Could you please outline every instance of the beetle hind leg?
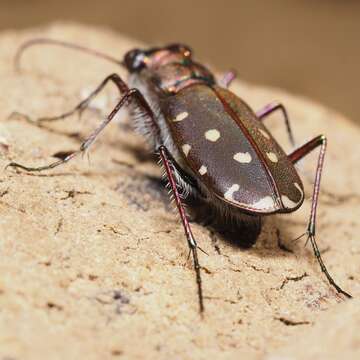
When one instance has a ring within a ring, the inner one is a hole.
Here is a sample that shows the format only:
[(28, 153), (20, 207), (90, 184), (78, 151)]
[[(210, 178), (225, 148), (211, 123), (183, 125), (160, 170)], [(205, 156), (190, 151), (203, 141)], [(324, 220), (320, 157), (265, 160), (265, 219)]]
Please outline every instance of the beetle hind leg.
[(199, 262), (197, 249), (200, 250), (194, 237), (182, 202), (181, 197), (178, 191), (178, 186), (175, 175), (174, 170), (177, 166), (175, 162), (172, 158), (169, 152), (165, 146), (161, 145), (158, 150), (159, 152), (161, 161), (165, 169), (166, 174), (176, 205), (177, 209), (179, 213), (187, 240), (190, 252), (192, 256), (193, 260), (197, 286), (198, 291), (199, 307), (200, 313), (204, 313), (204, 305), (203, 296), (201, 275), (200, 266)]
[(323, 261), (315, 239), (316, 227), (316, 217), (321, 178), (327, 143), (326, 136), (320, 135), (297, 149), (289, 155), (289, 159), (294, 163), (295, 163), (307, 155), (316, 148), (320, 146), (320, 151), (317, 164), (312, 199), (311, 211), (306, 233), (308, 237), (307, 239), (311, 244), (315, 255), (322, 271), (331, 285), (337, 290), (337, 292), (342, 294), (349, 298), (353, 297), (338, 286), (329, 273)]

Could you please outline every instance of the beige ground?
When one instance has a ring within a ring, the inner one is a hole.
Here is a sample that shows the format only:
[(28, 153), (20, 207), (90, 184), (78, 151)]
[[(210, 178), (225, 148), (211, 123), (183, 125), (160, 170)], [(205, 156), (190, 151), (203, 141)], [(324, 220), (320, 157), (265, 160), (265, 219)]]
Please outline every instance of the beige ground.
[[(118, 358), (167, 359), (348, 359), (360, 357), (360, 291), (359, 152), (360, 130), (343, 117), (308, 100), (296, 98), (278, 90), (258, 88), (239, 82), (232, 88), (256, 108), (274, 99), (281, 99), (288, 107), (299, 144), (323, 131), (329, 136), (329, 142), (319, 214), (318, 241), (329, 269), (339, 283), (354, 295), (354, 301), (344, 301), (326, 282), (309, 248), (304, 248), (304, 241), (290, 241), (304, 231), (309, 209), (308, 202), (296, 214), (268, 218), (256, 247), (247, 251), (238, 249), (200, 225), (194, 224), (193, 229), (199, 244), (211, 256), (201, 255), (206, 303), (206, 319), (199, 318), (193, 270), (186, 260), (188, 250), (179, 224), (169, 209), (163, 193), (151, 176), (159, 177), (159, 171), (143, 142), (124, 125), (113, 124), (92, 150), (91, 163), (81, 158), (64, 167), (45, 174), (31, 175), (9, 170), (0, 172), (0, 359), (99, 359)], [(134, 42), (107, 31), (81, 27), (56, 25), (50, 28), (20, 34), (2, 33), (0, 41), (0, 169), (11, 160), (32, 164), (45, 164), (58, 151), (76, 150), (81, 140), (99, 120), (99, 114), (86, 111), (80, 123), (76, 117), (41, 129), (20, 119), (7, 120), (8, 116), (14, 109), (35, 116), (56, 114), (72, 107), (83, 95), (112, 71), (123, 72), (100, 61), (65, 50), (41, 48), (31, 50), (24, 57), (24, 72), (18, 76), (10, 65), (16, 48), (26, 38), (44, 35), (91, 45), (120, 57)], [(268, 124), (283, 143), (287, 144), (281, 122), (274, 117)], [(115, 90), (110, 87), (95, 105), (102, 108), (106, 102), (113, 103)], [(315, 156), (303, 163), (303, 173), (307, 179), (315, 165)], [(280, 240), (291, 252), (279, 248), (277, 229), (280, 229)], [(309, 195), (311, 182), (305, 181)]]

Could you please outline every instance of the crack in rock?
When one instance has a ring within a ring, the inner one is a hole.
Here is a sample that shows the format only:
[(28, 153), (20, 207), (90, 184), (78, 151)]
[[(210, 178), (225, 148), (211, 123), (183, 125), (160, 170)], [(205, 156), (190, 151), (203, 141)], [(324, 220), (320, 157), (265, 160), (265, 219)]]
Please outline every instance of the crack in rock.
[(312, 324), (308, 321), (297, 321), (285, 318), (286, 317), (277, 317), (279, 318), (275, 318), (275, 320), (278, 320), (287, 326), (294, 326), (305, 325), (309, 325)]
[(283, 281), (280, 287), (279, 288), (279, 289), (283, 289), (285, 286), (289, 281), (293, 281), (296, 282), (301, 280), (308, 276), (309, 276), (305, 271), (302, 275), (298, 276), (290, 277), (286, 277)]
[(68, 190), (64, 191), (68, 194), (64, 197), (60, 198), (60, 200), (66, 200), (70, 198), (72, 199), (75, 198), (76, 195), (85, 195), (94, 194), (89, 191), (80, 191), (73, 189), (72, 190)]
[(58, 222), (54, 235), (57, 235), (60, 231), (63, 225), (63, 218), (60, 218), (60, 220)]
[(270, 269), (269, 268), (265, 269), (257, 267), (256, 265), (250, 264), (246, 262), (244, 262), (245, 265), (250, 268), (256, 271), (261, 272), (268, 274), (270, 273)]

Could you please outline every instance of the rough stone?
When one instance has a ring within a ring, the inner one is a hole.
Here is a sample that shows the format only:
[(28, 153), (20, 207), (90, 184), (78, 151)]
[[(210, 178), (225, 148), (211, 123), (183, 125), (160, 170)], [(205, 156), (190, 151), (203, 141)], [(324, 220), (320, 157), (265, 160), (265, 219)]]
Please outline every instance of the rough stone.
[[(204, 319), (199, 316), (194, 273), (187, 259), (188, 250), (181, 226), (169, 206), (165, 192), (159, 184), (160, 171), (142, 139), (132, 132), (125, 112), (104, 134), (90, 151), (90, 163), (81, 157), (60, 168), (40, 174), (29, 174), (4, 168), (10, 160), (32, 165), (43, 165), (61, 152), (74, 150), (117, 100), (116, 89), (109, 86), (90, 110), (84, 112), (81, 121), (75, 116), (68, 120), (39, 127), (20, 118), (8, 118), (13, 111), (19, 111), (33, 117), (58, 114), (70, 109), (108, 74), (116, 72), (125, 77), (121, 68), (70, 50), (39, 46), (28, 51), (23, 58), (21, 75), (14, 71), (12, 61), (17, 47), (26, 39), (41, 36), (67, 40), (93, 47), (119, 57), (138, 43), (105, 29), (58, 23), (47, 27), (20, 32), (3, 32), (0, 36), (0, 275), (0, 359), (103, 359), (118, 358), (147, 359), (356, 359), (360, 357), (359, 300), (344, 300), (327, 283), (309, 247), (304, 248), (304, 239), (293, 242), (306, 228), (310, 206), (308, 199), (297, 213), (266, 218), (264, 228), (255, 247), (244, 251), (201, 224), (193, 223), (193, 231), (200, 245), (209, 255), (199, 254), (202, 265), (206, 311)], [(317, 239), (326, 264), (338, 283), (357, 299), (360, 295), (359, 153), (356, 149), (360, 140), (359, 128), (339, 114), (314, 102), (277, 89), (265, 88), (236, 81), (231, 88), (256, 109), (273, 100), (279, 100), (287, 106), (298, 145), (323, 132), (329, 139), (318, 216)], [(309, 199), (316, 161), (315, 152), (299, 166)], [(266, 122), (285, 149), (290, 150), (281, 118), (275, 115)]]

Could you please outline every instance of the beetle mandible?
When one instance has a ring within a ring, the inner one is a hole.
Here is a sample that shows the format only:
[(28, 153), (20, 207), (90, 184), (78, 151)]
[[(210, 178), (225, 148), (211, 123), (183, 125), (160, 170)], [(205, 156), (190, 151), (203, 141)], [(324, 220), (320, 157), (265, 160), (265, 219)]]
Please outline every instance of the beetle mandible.
[(152, 150), (158, 153), (179, 213), (193, 261), (197, 284), (200, 313), (204, 312), (204, 306), (198, 248), (184, 206), (185, 198), (190, 197), (212, 209), (218, 219), (229, 220), (250, 243), (254, 243), (261, 229), (261, 217), (277, 213), (289, 213), (298, 209), (304, 201), (304, 187), (294, 165), (316, 148), (320, 147), (313, 190), (311, 211), (305, 234), (323, 271), (329, 282), (340, 293), (348, 297), (352, 297), (337, 285), (325, 267), (315, 240), (316, 216), (322, 170), (327, 143), (326, 137), (321, 134), (287, 155), (262, 122), (273, 111), (282, 111), (290, 141), (294, 146), (294, 140), (285, 107), (280, 103), (271, 103), (256, 113), (240, 98), (226, 88), (236, 75), (229, 71), (220, 82), (204, 65), (193, 60), (192, 50), (184, 44), (175, 44), (147, 49), (134, 49), (126, 53), (122, 61), (89, 48), (61, 41), (46, 39), (34, 39), (25, 43), (19, 48), (15, 60), (17, 67), (25, 49), (35, 44), (52, 44), (86, 52), (125, 67), (129, 73), (128, 84), (115, 73), (107, 76), (97, 88), (71, 111), (55, 117), (38, 118), (37, 122), (48, 122), (63, 119), (86, 108), (91, 100), (111, 81), (116, 85), (122, 98), (100, 126), (83, 142), (78, 150), (57, 161), (43, 167), (28, 167), (12, 161), (8, 166), (29, 171), (41, 171), (54, 168), (69, 161), (90, 147), (97, 137), (123, 106), (129, 106), (130, 114), (135, 126), (148, 141)]

